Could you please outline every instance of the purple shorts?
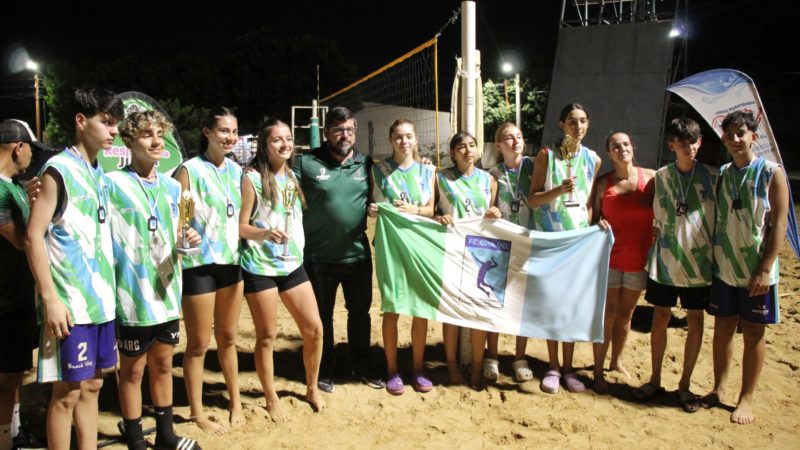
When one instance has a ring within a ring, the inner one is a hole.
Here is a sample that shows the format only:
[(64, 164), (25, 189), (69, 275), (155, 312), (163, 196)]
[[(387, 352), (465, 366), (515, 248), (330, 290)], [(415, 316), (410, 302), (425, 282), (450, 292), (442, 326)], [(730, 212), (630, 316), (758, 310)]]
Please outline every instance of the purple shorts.
[(113, 368), (117, 363), (115, 324), (113, 320), (102, 324), (76, 325), (70, 329), (70, 335), (64, 339), (60, 339), (49, 336), (42, 326), (38, 373), (38, 382), (44, 382), (63, 381), (68, 382), (77, 382), (94, 378), (99, 370)]

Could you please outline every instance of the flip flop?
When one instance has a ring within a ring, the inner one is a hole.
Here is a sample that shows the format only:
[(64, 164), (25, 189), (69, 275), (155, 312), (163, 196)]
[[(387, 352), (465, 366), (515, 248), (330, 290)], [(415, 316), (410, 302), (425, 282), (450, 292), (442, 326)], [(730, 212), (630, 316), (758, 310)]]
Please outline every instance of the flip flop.
[(528, 364), (527, 360), (523, 359), (512, 362), (512, 368), (515, 378), (518, 382), (522, 382), (530, 380), (533, 378), (533, 373)]
[(648, 382), (633, 391), (633, 395), (637, 400), (645, 402), (651, 400), (666, 391), (664, 388), (660, 386), (656, 387)]
[(688, 413), (692, 413), (698, 411), (700, 407), (700, 397), (688, 390), (686, 390), (678, 393), (679, 402), (684, 411)]
[(585, 385), (579, 380), (574, 372), (571, 372), (564, 375), (563, 378), (564, 383), (568, 390), (573, 393), (579, 393), (585, 391)]
[(389, 377), (386, 383), (386, 389), (390, 394), (398, 396), (404, 394), (404, 385), (403, 381), (401, 377), (397, 372)]
[(540, 388), (543, 392), (551, 394), (555, 394), (559, 392), (561, 374), (556, 370), (550, 370), (545, 373), (540, 384)]
[(701, 407), (705, 409), (713, 408), (719, 404), (720, 400), (719, 395), (715, 392), (711, 392), (700, 398), (699, 402)]

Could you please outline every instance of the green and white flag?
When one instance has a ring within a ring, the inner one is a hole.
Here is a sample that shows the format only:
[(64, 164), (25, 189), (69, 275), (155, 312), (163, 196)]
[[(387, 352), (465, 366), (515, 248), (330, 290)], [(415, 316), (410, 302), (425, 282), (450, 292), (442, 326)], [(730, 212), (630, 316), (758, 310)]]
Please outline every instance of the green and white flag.
[(595, 226), (577, 230), (560, 232), (531, 231), (504, 220), (477, 218), (459, 220), (452, 226), (443, 226), (429, 219), (399, 213), (392, 205), (380, 204), (374, 244), (377, 276), (382, 298), (382, 310), (479, 329), (509, 334), (574, 342), (579, 341), (601, 342), (603, 337), (603, 320), (610, 253), (614, 235)]

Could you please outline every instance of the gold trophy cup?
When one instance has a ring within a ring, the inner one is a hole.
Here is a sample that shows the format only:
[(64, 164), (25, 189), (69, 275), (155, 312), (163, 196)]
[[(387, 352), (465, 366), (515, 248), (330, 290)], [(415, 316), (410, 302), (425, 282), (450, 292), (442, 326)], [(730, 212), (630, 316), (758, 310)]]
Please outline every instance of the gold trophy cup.
[(190, 227), (191, 221), (194, 215), (194, 201), (191, 192), (187, 190), (182, 192), (178, 207), (179, 211), (179, 225), (182, 230), (182, 237), (179, 242), (177, 248), (177, 252), (182, 255), (194, 255), (200, 252), (200, 248), (191, 246), (188, 241), (187, 236), (187, 231)]
[[(285, 221), (284, 232), (289, 236), (291, 224), (293, 208), (297, 197), (297, 190), (293, 180), (288, 180), (285, 188), (282, 192), (282, 200), (285, 211), (286, 218)], [(298, 258), (290, 254), (289, 249), (290, 239), (287, 238), (283, 248), (283, 253), (277, 256), (281, 261), (294, 261)]]
[[(567, 177), (571, 179), (573, 178), (572, 166), (572, 162), (578, 151), (578, 141), (568, 134), (565, 134), (560, 147), (561, 158), (566, 161)], [(568, 193), (568, 197), (564, 202), (565, 207), (579, 207), (580, 203), (576, 200), (574, 190)]]

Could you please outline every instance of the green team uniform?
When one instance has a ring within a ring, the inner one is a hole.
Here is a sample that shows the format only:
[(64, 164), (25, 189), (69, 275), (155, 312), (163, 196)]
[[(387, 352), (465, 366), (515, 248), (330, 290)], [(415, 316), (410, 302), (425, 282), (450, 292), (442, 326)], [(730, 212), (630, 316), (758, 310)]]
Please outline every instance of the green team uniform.
[(224, 158), (225, 167), (221, 169), (215, 166), (200, 154), (186, 162), (181, 166), (186, 169), (189, 180), (189, 186), (195, 205), (194, 216), (189, 226), (198, 232), (202, 239), (200, 246), (201, 251), (197, 254), (183, 257), (183, 268), (187, 269), (210, 264), (227, 265), (238, 265), (240, 258), (240, 243), (238, 230), (239, 212), (241, 205), (241, 184), (242, 170), (240, 166), (228, 158)]
[[(284, 245), (275, 243), (266, 239), (262, 241), (252, 240), (245, 240), (243, 244), (241, 263), (242, 269), (251, 274), (270, 277), (279, 276), (287, 276), (299, 268), (303, 262), (303, 251), (305, 242), (302, 205), (299, 196), (296, 196), (291, 207), (291, 215), (289, 231), (289, 254), (296, 258), (292, 261), (285, 261), (278, 258), (284, 251)], [(277, 204), (273, 204), (263, 197), (263, 187), (261, 175), (255, 172), (246, 173), (244, 177), (252, 183), (256, 196), (256, 202), (255, 209), (251, 215), (250, 220), (251, 225), (263, 229), (274, 229), (285, 230), (286, 220), (286, 208), (283, 202), (283, 195), (290, 177), (274, 177), (278, 188)]]
[(491, 206), (491, 177), (488, 172), (475, 168), (472, 175), (467, 178), (454, 166), (437, 173), (439, 196), (438, 209), (445, 214), (449, 214), (454, 219), (485, 216)]
[[(0, 314), (18, 310), (24, 307), (33, 308), (34, 288), (34, 281), (26, 257), (25, 252), (16, 248), (4, 238), (0, 238), (0, 259), (3, 263), (4, 268), (0, 273)], [(30, 212), (26, 194), (23, 188), (9, 178), (0, 174), (0, 225), (13, 223), (18, 227), (24, 228), (27, 224)]]
[(405, 169), (400, 168), (392, 158), (381, 162), (376, 162), (373, 166), (372, 198), (374, 202), (393, 203), (398, 200), (418, 206), (426, 206), (433, 195), (433, 182), (434, 168), (415, 161), (412, 165)]
[[(405, 169), (400, 168), (394, 160), (391, 158), (381, 162), (377, 162), (373, 165), (372, 188), (372, 198), (375, 203), (393, 203), (398, 200), (421, 207), (428, 204), (433, 195), (433, 187), (435, 170), (430, 166), (421, 164), (415, 161), (412, 165)], [(381, 311), (388, 312), (396, 312), (395, 303), (382, 298), (381, 305)]]
[(368, 180), (373, 163), (372, 159), (352, 149), (352, 156), (340, 164), (331, 154), (328, 146), (324, 145), (302, 155), (297, 158), (293, 169), (297, 178), (300, 182), (309, 208), (304, 212), (303, 223), (306, 238), (305, 247), (305, 255), (311, 262), (345, 264), (366, 260), (371, 256), (366, 232), (366, 211), (370, 188)]
[(178, 232), (178, 205), (181, 189), (177, 181), (157, 173), (156, 181), (152, 184), (142, 179), (130, 168), (107, 174), (109, 181), (110, 215), (115, 263), (117, 320), (124, 326), (146, 326), (164, 323), (180, 318), (182, 278), (179, 256), (175, 248)]
[(115, 286), (113, 265), (113, 255), (110, 222), (107, 217), (109, 204), (107, 180), (99, 163), (95, 169), (78, 155), (73, 148), (58, 154), (50, 159), (43, 167), (40, 176), (49, 170), (54, 170), (59, 174), (64, 188), (63, 204), (49, 226), (44, 239), (49, 261), (50, 271), (58, 298), (66, 306), (76, 325), (101, 324), (115, 319)]
[(718, 170), (697, 161), (692, 172), (684, 174), (679, 172), (674, 162), (658, 170), (655, 176), (654, 218), (659, 234), (650, 250), (648, 261), (649, 278), (663, 285), (689, 288), (710, 286), (712, 278), (713, 237), (716, 211), (715, 192), (718, 175)]
[[(714, 275), (730, 286), (744, 288), (748, 286), (750, 278), (758, 266), (766, 243), (765, 237), (770, 226), (769, 219), (770, 206), (768, 193), (773, 174), (780, 165), (757, 156), (747, 167), (738, 170), (731, 162), (722, 166), (717, 194), (717, 209), (716, 228), (714, 236)], [(776, 257), (770, 272), (770, 285), (776, 285), (779, 280), (779, 265)]]
[(497, 205), (501, 212), (504, 219), (516, 224), (530, 229), (532, 225), (532, 212), (527, 202), (527, 198), (530, 188), (533, 169), (533, 160), (527, 157), (522, 157), (520, 165), (517, 169), (509, 169), (502, 161), (488, 172), (496, 179), (498, 184)]
[[(579, 206), (568, 207), (563, 203), (569, 199), (569, 194), (560, 195), (553, 200), (533, 210), (533, 229), (541, 231), (560, 231), (584, 228), (589, 226), (590, 219), (586, 205), (590, 195), (597, 168), (595, 164), (597, 156), (595, 152), (582, 145), (572, 160), (571, 172), (576, 184), (576, 188), (572, 195)], [(567, 162), (561, 159), (559, 152), (547, 148), (548, 163), (544, 191), (548, 191), (562, 184), (563, 180), (567, 178)]]

